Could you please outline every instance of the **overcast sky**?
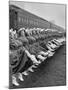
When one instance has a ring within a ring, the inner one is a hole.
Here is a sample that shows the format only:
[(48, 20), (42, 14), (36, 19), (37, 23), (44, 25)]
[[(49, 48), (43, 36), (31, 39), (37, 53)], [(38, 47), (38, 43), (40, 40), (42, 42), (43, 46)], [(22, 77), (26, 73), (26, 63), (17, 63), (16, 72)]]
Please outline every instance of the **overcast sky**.
[(20, 7), (21, 8), (26, 10), (32, 13), (45, 19), (49, 21), (51, 21), (56, 24), (64, 28), (65, 30), (65, 20), (66, 16), (65, 18), (65, 10), (66, 12), (65, 8), (66, 10), (65, 5), (61, 4), (63, 5), (58, 4), (54, 4), (40, 3), (36, 3), (34, 2), (35, 3), (31, 2), (15, 1), (10, 1), (10, 4), (12, 4)]

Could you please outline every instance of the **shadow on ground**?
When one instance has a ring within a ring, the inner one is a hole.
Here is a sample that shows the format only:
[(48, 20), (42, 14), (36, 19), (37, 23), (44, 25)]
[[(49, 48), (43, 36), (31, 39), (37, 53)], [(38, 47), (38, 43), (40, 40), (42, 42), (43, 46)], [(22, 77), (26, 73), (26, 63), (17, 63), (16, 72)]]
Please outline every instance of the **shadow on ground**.
[(26, 81), (22, 82), (19, 81), (20, 85), (19, 87), (12, 86), (11, 88), (24, 88), (39, 87), (54, 86), (61, 86), (66, 85), (66, 45), (64, 45), (60, 47), (56, 52), (53, 57), (52, 57), (48, 59), (40, 65), (39, 65), (37, 69), (36, 68), (34, 73), (29, 73), (29, 75), (24, 77), (24, 80)]

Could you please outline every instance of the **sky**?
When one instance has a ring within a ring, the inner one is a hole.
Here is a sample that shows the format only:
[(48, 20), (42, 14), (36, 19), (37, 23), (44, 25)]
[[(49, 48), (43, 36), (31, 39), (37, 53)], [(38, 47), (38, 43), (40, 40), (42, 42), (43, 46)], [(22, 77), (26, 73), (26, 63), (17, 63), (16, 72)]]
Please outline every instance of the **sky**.
[(55, 24), (60, 26), (64, 28), (64, 30), (66, 25), (65, 24), (66, 20), (65, 22), (66, 16), (66, 5), (62, 4), (54, 4), (42, 3), (34, 2), (30, 2), (16, 1), (10, 1), (9, 3), (13, 5), (19, 6), (19, 7), (28, 11), (40, 17), (42, 17), (42, 18), (52, 22), (52, 23), (56, 23)]

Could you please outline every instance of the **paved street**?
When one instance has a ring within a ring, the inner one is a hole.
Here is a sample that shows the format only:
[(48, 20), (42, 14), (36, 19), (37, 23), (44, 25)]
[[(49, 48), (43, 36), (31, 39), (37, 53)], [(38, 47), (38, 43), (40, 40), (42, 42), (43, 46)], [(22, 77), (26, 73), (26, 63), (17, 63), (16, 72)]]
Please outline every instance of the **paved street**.
[[(53, 57), (52, 57), (48, 59), (40, 65), (39, 65), (37, 69), (33, 69), (36, 71), (32, 73), (30, 71), (29, 75), (24, 77), (24, 80), (26, 81), (22, 82), (19, 81), (20, 85), (19, 88), (23, 88), (38, 87), (53, 86), (60, 86), (61, 84), (61, 86), (66, 84), (66, 80), (65, 82), (66, 77), (65, 72), (66, 74), (65, 68), (66, 70), (66, 65), (65, 67), (66, 61), (65, 62), (66, 54), (66, 49), (65, 51), (66, 47), (65, 45), (64, 45), (60, 47), (56, 52)], [(15, 86), (12, 87), (17, 88)]]

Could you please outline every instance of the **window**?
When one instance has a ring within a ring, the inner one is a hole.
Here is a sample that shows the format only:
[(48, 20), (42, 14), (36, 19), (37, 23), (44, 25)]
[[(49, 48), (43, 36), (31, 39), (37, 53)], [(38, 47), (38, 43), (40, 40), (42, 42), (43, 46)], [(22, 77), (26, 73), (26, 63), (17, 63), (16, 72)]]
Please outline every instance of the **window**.
[(27, 17), (26, 22), (28, 25), (28, 19)]
[(22, 21), (23, 23), (23, 19), (22, 17)]
[(20, 18), (19, 16), (18, 21), (21, 22), (21, 17)]

